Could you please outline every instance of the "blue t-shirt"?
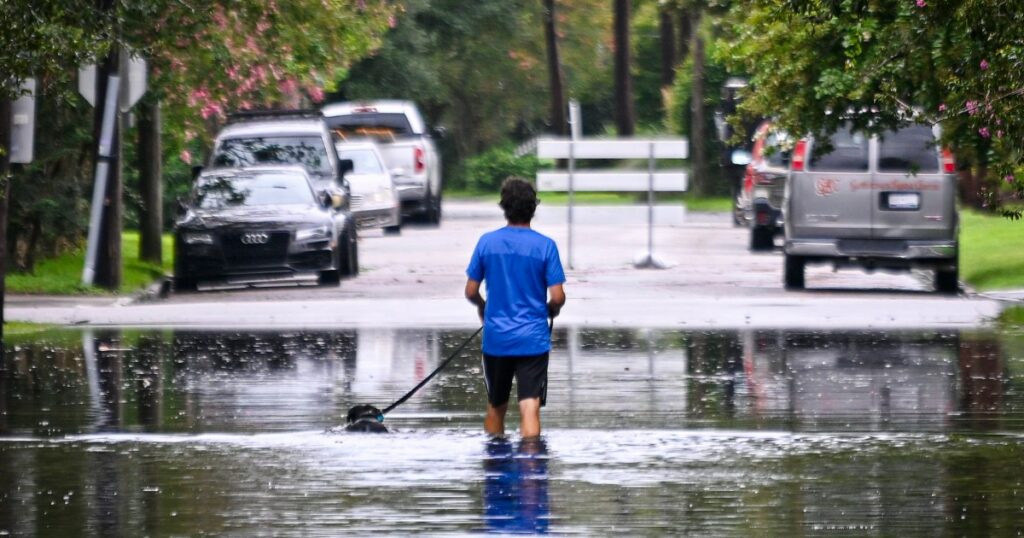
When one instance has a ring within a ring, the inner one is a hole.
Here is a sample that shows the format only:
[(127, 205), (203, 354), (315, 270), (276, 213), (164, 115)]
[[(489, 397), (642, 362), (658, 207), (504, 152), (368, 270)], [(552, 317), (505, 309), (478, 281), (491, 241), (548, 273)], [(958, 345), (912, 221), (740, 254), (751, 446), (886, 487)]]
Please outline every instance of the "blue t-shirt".
[(565, 279), (556, 244), (553, 240), (529, 228), (508, 226), (485, 234), (479, 240), (466, 271), (468, 278), (485, 284), (487, 293), (482, 348), (484, 353), (495, 356), (519, 356), (536, 355), (551, 351), (547, 320), (547, 289), (551, 286), (564, 283)]

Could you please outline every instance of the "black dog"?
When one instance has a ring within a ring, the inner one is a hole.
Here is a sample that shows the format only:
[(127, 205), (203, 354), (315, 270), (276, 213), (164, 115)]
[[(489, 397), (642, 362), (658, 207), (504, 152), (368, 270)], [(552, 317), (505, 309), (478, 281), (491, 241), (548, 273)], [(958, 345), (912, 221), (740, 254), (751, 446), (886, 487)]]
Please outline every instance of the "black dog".
[(382, 424), (384, 416), (382, 412), (376, 407), (369, 405), (357, 405), (350, 409), (347, 416), (347, 424), (344, 431), (349, 432), (388, 433), (388, 428)]

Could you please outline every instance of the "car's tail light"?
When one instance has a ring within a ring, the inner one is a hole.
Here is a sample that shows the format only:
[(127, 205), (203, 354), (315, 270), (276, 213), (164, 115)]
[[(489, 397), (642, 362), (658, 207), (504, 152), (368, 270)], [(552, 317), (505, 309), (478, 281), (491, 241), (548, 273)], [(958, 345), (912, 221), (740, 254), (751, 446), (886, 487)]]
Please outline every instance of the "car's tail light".
[(807, 147), (807, 143), (806, 139), (800, 139), (795, 145), (792, 155), (791, 163), (793, 171), (803, 171), (805, 167), (805, 156)]
[(953, 154), (951, 150), (947, 148), (942, 148), (941, 159), (943, 170), (946, 173), (954, 173), (956, 170), (955, 162)]
[(419, 147), (414, 147), (414, 169), (415, 173), (422, 173), (425, 169), (425, 154), (423, 148)]

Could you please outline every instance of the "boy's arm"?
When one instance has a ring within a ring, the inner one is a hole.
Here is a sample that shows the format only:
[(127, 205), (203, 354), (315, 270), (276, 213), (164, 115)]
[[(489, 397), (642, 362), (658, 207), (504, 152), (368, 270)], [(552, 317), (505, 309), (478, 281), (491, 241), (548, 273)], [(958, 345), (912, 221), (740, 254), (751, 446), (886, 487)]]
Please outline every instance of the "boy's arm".
[(468, 279), (465, 288), (465, 296), (469, 302), (477, 306), (479, 318), (483, 321), (486, 302), (480, 293), (480, 282), (472, 279)]
[(550, 318), (557, 317), (559, 314), (566, 301), (566, 298), (562, 284), (556, 284), (548, 288), (549, 296), (550, 298), (547, 305)]

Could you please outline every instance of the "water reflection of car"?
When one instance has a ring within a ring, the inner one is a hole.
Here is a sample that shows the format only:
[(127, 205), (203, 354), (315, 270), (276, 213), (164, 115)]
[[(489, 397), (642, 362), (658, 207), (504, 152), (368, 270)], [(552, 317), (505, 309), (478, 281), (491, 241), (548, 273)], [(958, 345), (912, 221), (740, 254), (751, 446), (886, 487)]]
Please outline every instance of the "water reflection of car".
[(343, 161), (347, 160), (352, 162), (352, 170), (345, 175), (351, 192), (350, 208), (357, 224), (361, 228), (382, 228), (385, 234), (399, 234), (401, 227), (401, 203), (390, 172), (386, 169), (380, 151), (374, 142), (338, 142), (336, 146), (339, 158)]
[(175, 225), (175, 288), (194, 289), (198, 282), (224, 279), (230, 284), (250, 284), (278, 280), (319, 279), (322, 284), (337, 284), (341, 277), (352, 273), (352, 262), (355, 258), (355, 229), (351, 218), (333, 208), (330, 196), (326, 193), (315, 194), (305, 169), (293, 167), (256, 167), (245, 169), (208, 170), (198, 177), (190, 200), (185, 205), (183, 215)]
[(733, 164), (741, 165), (747, 163), (740, 190), (734, 202), (735, 221), (750, 227), (750, 250), (771, 250), (774, 246), (774, 237), (782, 234), (782, 205), (789, 165), (790, 149), (790, 142), (786, 134), (775, 130), (770, 122), (762, 122), (755, 132), (751, 152), (737, 151), (733, 153)]

